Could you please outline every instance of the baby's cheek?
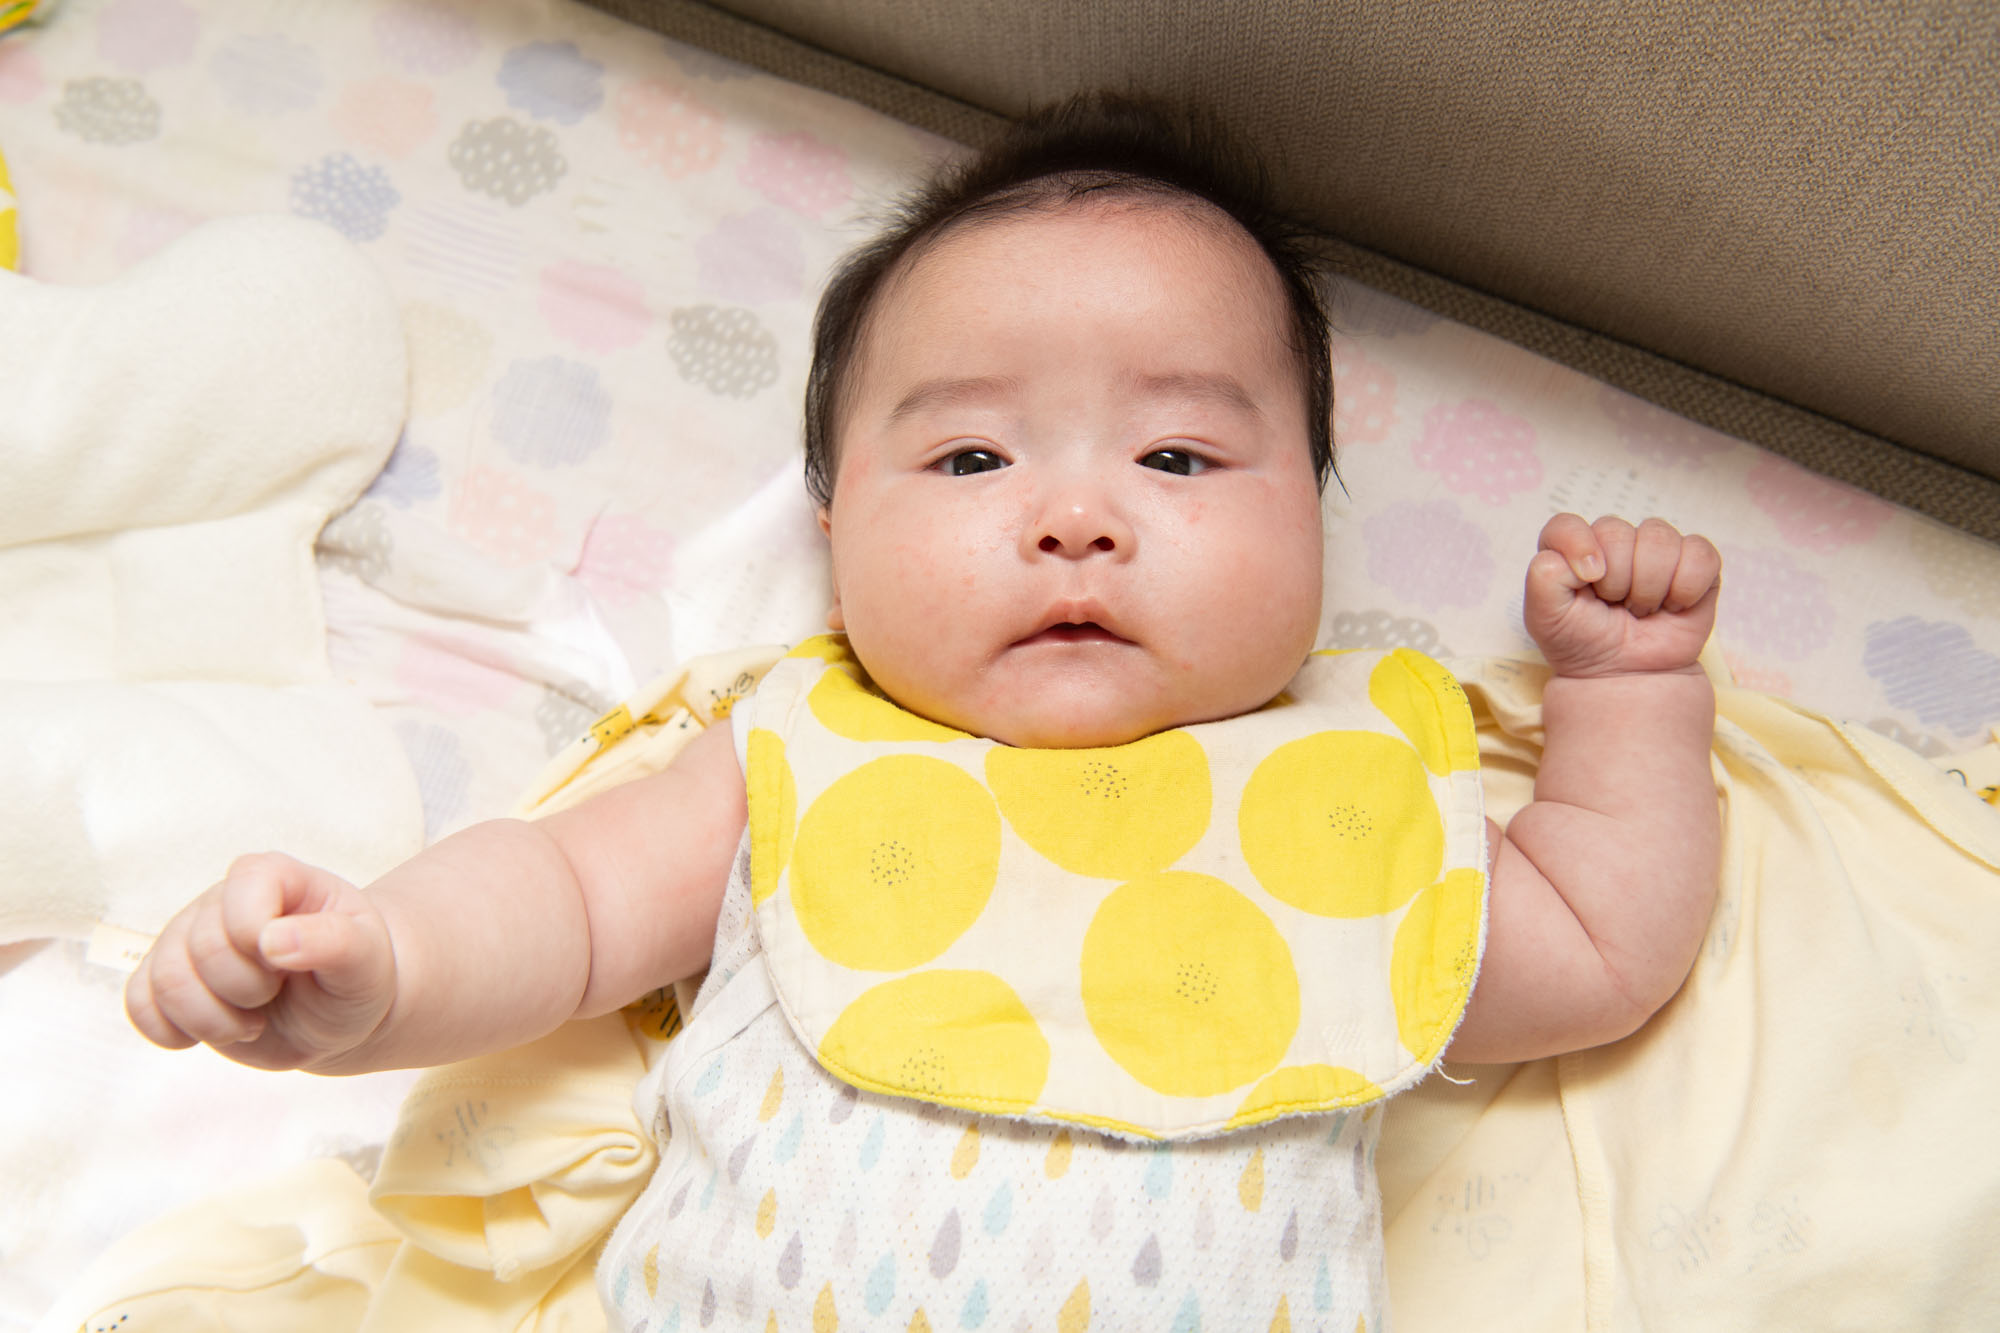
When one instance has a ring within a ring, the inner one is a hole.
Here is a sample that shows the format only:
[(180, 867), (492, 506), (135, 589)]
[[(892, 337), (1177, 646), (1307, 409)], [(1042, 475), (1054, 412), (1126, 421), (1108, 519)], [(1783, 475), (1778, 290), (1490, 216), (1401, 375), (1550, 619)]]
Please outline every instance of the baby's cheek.
[(1217, 562), (1212, 599), (1216, 609), (1214, 621), (1233, 635), (1232, 647), (1248, 669), (1264, 674), (1288, 665), (1294, 670), (1316, 638), (1323, 594), (1322, 552), (1319, 543), (1297, 534), (1269, 530), (1264, 541), (1240, 544), (1227, 559)]

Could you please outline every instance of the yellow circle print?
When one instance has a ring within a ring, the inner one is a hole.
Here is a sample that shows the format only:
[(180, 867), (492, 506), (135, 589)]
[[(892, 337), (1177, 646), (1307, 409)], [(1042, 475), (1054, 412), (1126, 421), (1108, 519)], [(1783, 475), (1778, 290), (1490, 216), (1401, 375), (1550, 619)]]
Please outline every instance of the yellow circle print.
[(808, 694), (808, 707), (823, 726), (837, 735), (853, 741), (948, 741), (964, 739), (967, 734), (930, 721), (903, 709), (861, 685), (844, 670), (827, 670)]
[(751, 891), (753, 904), (761, 904), (774, 890), (791, 852), (796, 825), (796, 785), (786, 757), (782, 737), (770, 730), (758, 727), (751, 732), (747, 745), (748, 774), (747, 784), (752, 853), (751, 866)]
[(1395, 723), (1418, 751), (1427, 769), (1440, 776), (1455, 770), (1478, 768), (1477, 740), (1464, 692), (1456, 680), (1435, 661), (1406, 649), (1398, 649), (1383, 658), (1370, 673), (1369, 700)]
[(1400, 1040), (1421, 1062), (1433, 1058), (1454, 1029), (1465, 1005), (1476, 969), (1481, 927), (1484, 877), (1478, 870), (1455, 869), (1417, 898), (1396, 930), (1391, 961), (1390, 981)]
[(840, 634), (824, 634), (811, 637), (801, 642), (785, 656), (792, 658), (819, 659), (838, 666), (852, 663), (854, 659), (846, 637)]
[(1382, 1098), (1381, 1088), (1357, 1072), (1346, 1067), (1315, 1064), (1283, 1067), (1261, 1081), (1241, 1105), (1229, 1122), (1233, 1127), (1259, 1123), (1289, 1112), (1356, 1105)]
[(1114, 890), (1098, 908), (1085, 934), (1081, 966), (1082, 998), (1091, 1029), (1114, 1060), (1148, 1089), (1174, 1096), (1209, 1096), (1236, 1088), (1271, 1071), (1290, 1046), (1300, 1018), (1300, 993), (1289, 948), (1271, 920), (1246, 897), (1215, 877), (1187, 872), (1167, 872), (1139, 878)]
[(1280, 746), (1260, 763), (1246, 784), (1237, 820), (1243, 856), (1261, 885), (1276, 898), (1313, 915), (1355, 919), (1395, 909), (1436, 880), (1442, 865), (1444, 828), (1420, 758), (1409, 745), (1393, 737), (1366, 731), (1323, 731)]
[(797, 920), (811, 944), (830, 961), (855, 969), (890, 971), (917, 966), (937, 956), (978, 918), (996, 884), (1001, 824), (991, 795), (961, 768), (927, 755), (891, 755), (865, 764), (837, 780), (815, 799), (800, 821), (791, 864), (791, 899)]
[(1027, 1007), (1006, 983), (988, 971), (937, 970), (918, 973), (874, 986), (849, 1005), (827, 1031), (819, 1046), (820, 1062), (848, 1081), (880, 1091), (904, 1092), (970, 1109), (997, 1112), (1023, 1109), (1035, 1103), (1046, 1081), (1051, 1049)]
[(1166, 869), (1193, 847), (1207, 829), (1211, 817), (1212, 793), (1207, 757), (1200, 743), (1186, 732), (1175, 729), (1117, 747), (1058, 750), (1017, 749), (996, 745), (987, 752), (986, 777), (1009, 824), (1029, 846), (1057, 865), (1076, 874), (1123, 880)]

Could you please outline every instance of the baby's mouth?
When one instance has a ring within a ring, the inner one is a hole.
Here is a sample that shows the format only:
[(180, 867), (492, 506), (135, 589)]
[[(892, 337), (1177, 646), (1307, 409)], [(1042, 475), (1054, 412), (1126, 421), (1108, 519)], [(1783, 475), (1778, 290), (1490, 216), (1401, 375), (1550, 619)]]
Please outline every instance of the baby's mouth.
[(1029, 646), (1041, 644), (1126, 643), (1130, 641), (1094, 622), (1061, 622), (1049, 626), (1020, 641), (1019, 646)]

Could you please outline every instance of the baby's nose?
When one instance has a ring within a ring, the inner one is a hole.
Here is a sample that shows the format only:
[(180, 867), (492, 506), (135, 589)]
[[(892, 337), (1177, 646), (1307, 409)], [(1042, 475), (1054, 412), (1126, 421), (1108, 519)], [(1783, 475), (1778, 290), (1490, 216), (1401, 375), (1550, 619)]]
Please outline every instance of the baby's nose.
[(1093, 553), (1130, 554), (1135, 540), (1131, 528), (1115, 510), (1099, 502), (1072, 499), (1051, 506), (1031, 532), (1036, 549), (1046, 554), (1077, 558)]

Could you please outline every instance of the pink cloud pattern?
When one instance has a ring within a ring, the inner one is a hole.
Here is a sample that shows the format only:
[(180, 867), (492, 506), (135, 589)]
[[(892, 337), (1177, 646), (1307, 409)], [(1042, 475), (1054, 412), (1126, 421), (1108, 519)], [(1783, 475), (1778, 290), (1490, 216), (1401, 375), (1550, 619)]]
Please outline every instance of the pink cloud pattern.
[(516, 567), (531, 564), (550, 555), (556, 546), (556, 503), (552, 496), (529, 485), (507, 470), (489, 466), (473, 467), (464, 477), (452, 517), (452, 527), (472, 544), (504, 564)]
[(1766, 457), (1746, 477), (1746, 489), (1756, 506), (1772, 517), (1781, 536), (1792, 545), (1825, 554), (1872, 539), (1894, 509), (1889, 504), (1852, 487), (1818, 476), (1779, 457)]
[(621, 147), (668, 178), (680, 179), (711, 168), (719, 157), (723, 146), (722, 119), (717, 113), (681, 89), (656, 79), (629, 85), (617, 95), (614, 105)]
[(1396, 378), (1388, 367), (1367, 358), (1351, 343), (1341, 342), (1334, 349), (1335, 407), (1334, 435), (1336, 446), (1378, 443), (1387, 437), (1398, 421), (1395, 406)]
[(1423, 470), (1439, 474), (1453, 491), (1474, 496), (1491, 504), (1504, 504), (1512, 495), (1535, 488), (1543, 479), (1543, 466), (1535, 452), (1535, 429), (1526, 419), (1507, 413), (1488, 400), (1471, 397), (1456, 404), (1438, 404), (1424, 415), (1422, 436), (1413, 448), (1414, 459)]
[(574, 573), (594, 596), (608, 605), (627, 606), (666, 584), (672, 562), (673, 540), (671, 534), (649, 525), (637, 514), (607, 516), (591, 526), (585, 539), (579, 564)]
[(764, 133), (753, 138), (739, 177), (774, 203), (816, 219), (851, 200), (853, 189), (845, 152), (800, 130), (782, 135)]
[(540, 274), (539, 309), (551, 328), (570, 342), (592, 352), (609, 352), (636, 345), (654, 321), (638, 279), (612, 266), (565, 260), (545, 267)]
[(1666, 468), (1686, 467), (1691, 470), (1703, 469), (1711, 456), (1729, 450), (1735, 443), (1727, 437), (1623, 391), (1602, 385), (1597, 395), (1599, 405), (1629, 451), (1648, 462)]

